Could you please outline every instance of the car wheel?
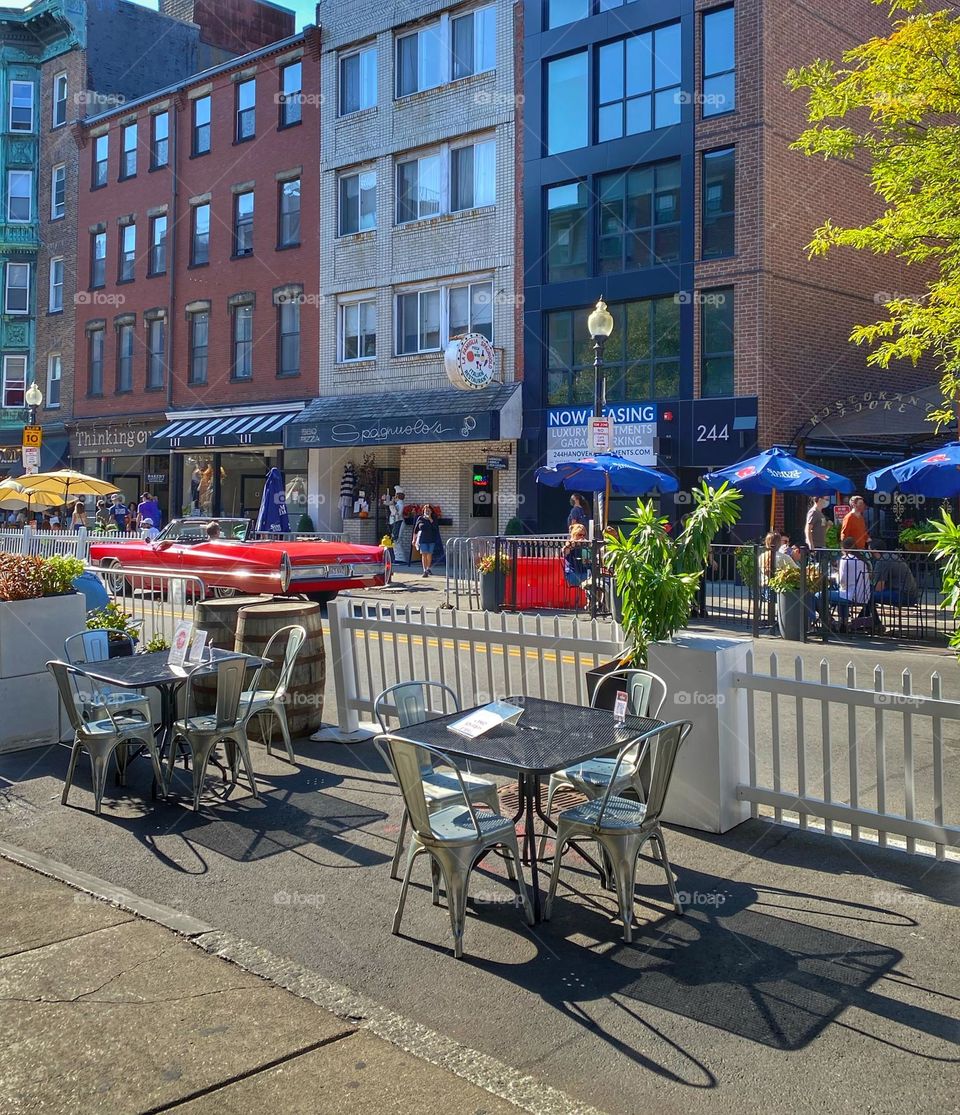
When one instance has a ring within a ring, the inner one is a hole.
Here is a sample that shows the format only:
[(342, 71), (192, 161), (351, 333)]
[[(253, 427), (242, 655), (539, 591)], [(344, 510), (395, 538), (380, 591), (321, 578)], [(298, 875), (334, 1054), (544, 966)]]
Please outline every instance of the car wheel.
[(327, 604), (336, 597), (337, 593), (335, 592), (310, 592), (305, 594), (310, 601), (323, 605)]
[(234, 597), (237, 592), (236, 588), (230, 587), (213, 587), (211, 590), (212, 595), (216, 598), (227, 599)]
[(114, 595), (125, 595), (127, 591), (127, 583), (125, 577), (116, 571), (123, 569), (118, 559), (104, 559), (101, 563), (101, 567), (104, 571), (103, 579), (109, 591)]

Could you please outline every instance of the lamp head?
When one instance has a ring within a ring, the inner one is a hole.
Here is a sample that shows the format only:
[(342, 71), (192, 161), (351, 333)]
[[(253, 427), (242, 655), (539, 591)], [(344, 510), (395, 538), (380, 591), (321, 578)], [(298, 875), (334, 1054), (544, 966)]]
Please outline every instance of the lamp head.
[(39, 407), (43, 401), (43, 394), (36, 382), (32, 382), (25, 393), (25, 401), (28, 406), (32, 408)]
[(588, 330), (592, 338), (607, 338), (611, 335), (614, 325), (614, 320), (602, 298), (597, 301), (596, 306), (589, 316), (588, 321)]

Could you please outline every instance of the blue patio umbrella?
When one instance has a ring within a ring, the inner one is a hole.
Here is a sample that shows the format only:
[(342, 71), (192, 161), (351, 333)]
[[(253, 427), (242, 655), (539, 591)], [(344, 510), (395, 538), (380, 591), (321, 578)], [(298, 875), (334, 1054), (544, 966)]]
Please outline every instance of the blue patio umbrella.
[(951, 498), (960, 495), (960, 442), (954, 442), (903, 461), (877, 470), (867, 475), (866, 488), (871, 491), (890, 492), (898, 490), (905, 493), (918, 494), (936, 498)]
[(283, 478), (278, 468), (272, 467), (267, 475), (256, 525), (257, 532), (274, 533), (288, 533), (290, 529)]
[(773, 497), (771, 505), (771, 530), (774, 521), (776, 493), (780, 491), (812, 495), (825, 495), (833, 491), (847, 493), (854, 491), (854, 484), (849, 478), (793, 456), (780, 447), (774, 447), (747, 459), (705, 475), (706, 482), (713, 486), (726, 482), (744, 492), (756, 494), (769, 494)]
[(537, 469), (535, 480), (548, 486), (561, 487), (569, 491), (584, 491), (605, 494), (604, 506), (608, 507), (611, 494), (626, 496), (638, 496), (653, 492), (668, 493), (679, 491), (679, 484), (676, 478), (670, 474), (648, 466), (641, 465), (617, 454), (598, 454), (577, 461), (565, 462), (555, 466), (543, 466)]

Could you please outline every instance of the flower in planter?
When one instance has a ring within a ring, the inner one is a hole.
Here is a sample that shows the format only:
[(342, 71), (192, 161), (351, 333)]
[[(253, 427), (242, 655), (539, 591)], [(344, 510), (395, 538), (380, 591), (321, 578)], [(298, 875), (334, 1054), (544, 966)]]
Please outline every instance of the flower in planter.
[[(784, 565), (775, 571), (768, 580), (768, 587), (773, 591), (778, 593), (782, 592), (801, 591), (801, 572), (799, 566), (791, 565)], [(820, 587), (820, 574), (819, 567), (815, 565), (809, 565), (806, 570), (807, 590), (813, 592), (818, 591)]]
[(502, 554), (498, 556), (492, 553), (483, 556), (478, 560), (477, 567), (479, 573), (484, 574), (497, 572), (504, 573), (508, 571), (510, 563), (509, 558)]

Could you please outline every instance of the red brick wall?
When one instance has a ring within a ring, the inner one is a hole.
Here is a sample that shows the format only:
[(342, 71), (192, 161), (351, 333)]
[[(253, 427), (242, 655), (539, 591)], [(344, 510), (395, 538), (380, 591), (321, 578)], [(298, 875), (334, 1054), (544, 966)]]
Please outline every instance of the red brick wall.
[[(278, 57), (257, 61), (256, 139), (239, 145), (233, 143), (235, 85), (228, 70), (212, 80), (212, 153), (190, 158), (192, 106), (185, 94), (176, 108), (178, 135), (176, 225), (173, 221), (173, 168), (149, 173), (149, 109), (151, 101), (137, 107), (140, 146), (137, 178), (118, 183), (123, 111), (111, 117), (109, 186), (91, 191), (93, 144), (89, 139), (81, 152), (78, 280), (84, 303), (77, 312), (78, 372), (75, 412), (79, 416), (115, 416), (153, 413), (168, 408), (166, 393), (147, 392), (144, 311), (161, 306), (169, 309), (167, 349), (172, 358), (173, 407), (178, 408), (238, 405), (314, 397), (318, 388), (319, 162), (319, 65), (313, 57), (303, 56), (302, 125), (278, 130)], [(277, 378), (277, 312), (272, 300), (275, 287), (301, 283), (305, 295), (301, 307), (301, 375)], [(229, 296), (254, 291), (254, 374), (250, 381), (230, 381), (232, 346)], [(211, 301), (207, 386), (188, 386), (188, 327), (184, 306), (197, 298)], [(301, 166), (301, 246), (277, 251), (278, 186), (276, 175)], [(168, 254), (175, 244), (172, 300), (169, 275), (147, 279), (148, 209), (168, 205)], [(232, 261), (233, 184), (255, 183), (254, 255)], [(113, 318), (125, 313), (137, 314), (133, 393), (115, 394), (116, 346)], [(211, 194), (211, 253), (209, 266), (190, 269), (191, 197)], [(104, 399), (87, 399), (86, 323), (105, 317)], [(118, 284), (119, 217), (136, 213), (138, 258), (134, 283)], [(108, 224), (107, 283), (102, 291), (87, 293), (90, 268), (90, 225)]]

